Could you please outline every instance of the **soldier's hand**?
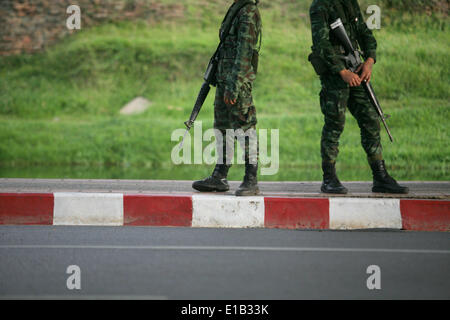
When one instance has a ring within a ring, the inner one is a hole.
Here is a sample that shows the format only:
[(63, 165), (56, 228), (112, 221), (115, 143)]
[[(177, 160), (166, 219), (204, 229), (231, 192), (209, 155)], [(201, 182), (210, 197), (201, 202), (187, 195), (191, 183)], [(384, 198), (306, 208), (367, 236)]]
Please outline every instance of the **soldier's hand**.
[(231, 93), (227, 91), (225, 91), (224, 98), (224, 102), (228, 105), (233, 105), (235, 104), (237, 99), (235, 98), (231, 98)]
[(357, 74), (350, 71), (350, 70), (345, 69), (339, 72), (339, 73), (344, 81), (352, 87), (355, 87), (360, 85), (361, 83), (361, 79)]
[(366, 81), (369, 82), (371, 78), (372, 73), (372, 69), (374, 62), (373, 58), (368, 58), (355, 72), (359, 74), (361, 70), (361, 74), (360, 77), (362, 81)]

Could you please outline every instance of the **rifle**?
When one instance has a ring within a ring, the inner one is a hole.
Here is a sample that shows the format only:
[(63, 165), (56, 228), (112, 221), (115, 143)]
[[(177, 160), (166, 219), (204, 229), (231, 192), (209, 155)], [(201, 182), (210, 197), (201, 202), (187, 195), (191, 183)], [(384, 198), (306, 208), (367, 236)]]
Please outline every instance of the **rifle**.
[(198, 95), (189, 119), (190, 120), (183, 122), (187, 128), (188, 132), (190, 130), (200, 111), (207, 96), (208, 96), (211, 86), (216, 86), (216, 75), (218, 64), (218, 54), (220, 47), (219, 47), (211, 58), (206, 70), (204, 77), (204, 82), (201, 87), (200, 91)]
[[(333, 33), (338, 39), (343, 47), (345, 51), (345, 55), (343, 58), (346, 64), (346, 66), (350, 71), (355, 72), (362, 64), (361, 51), (355, 50), (349, 38), (340, 18), (330, 25)], [(384, 114), (374, 92), (373, 88), (370, 82), (364, 80), (362, 85), (371, 103), (376, 110), (386, 130), (390, 140), (393, 142), (393, 138), (389, 129), (387, 125), (386, 120), (391, 116)]]
[(210, 60), (204, 75), (204, 81), (202, 85), (190, 116), (188, 120), (184, 122), (186, 129), (185, 133), (181, 142), (178, 149), (181, 149), (183, 145), (186, 136), (189, 131), (193, 125), (209, 93), (211, 88), (210, 86), (217, 86), (216, 75), (219, 61), (218, 56), (222, 43), (220, 43), (216, 51)]

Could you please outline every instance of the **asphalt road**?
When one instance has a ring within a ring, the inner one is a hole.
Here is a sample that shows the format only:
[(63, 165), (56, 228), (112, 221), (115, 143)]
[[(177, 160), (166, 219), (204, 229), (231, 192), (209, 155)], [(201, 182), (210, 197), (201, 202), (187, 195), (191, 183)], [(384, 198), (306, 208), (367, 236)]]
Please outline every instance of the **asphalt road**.
[[(20, 298), (149, 299), (377, 299), (450, 299), (450, 237), (448, 233), (386, 231), (309, 231), (262, 229), (205, 229), (183, 228), (22, 226), (0, 226), (0, 299)], [(67, 289), (67, 279), (75, 274), (65, 273), (71, 264), (80, 267), (80, 289)], [(378, 266), (381, 289), (368, 290), (367, 279), (373, 275), (367, 273), (367, 267)]]

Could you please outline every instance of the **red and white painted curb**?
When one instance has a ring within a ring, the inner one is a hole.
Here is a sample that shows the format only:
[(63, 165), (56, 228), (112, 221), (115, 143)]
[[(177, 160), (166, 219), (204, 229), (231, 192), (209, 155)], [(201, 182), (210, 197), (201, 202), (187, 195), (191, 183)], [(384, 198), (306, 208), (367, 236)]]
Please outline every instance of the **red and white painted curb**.
[(176, 226), (199, 227), (317, 229), (357, 229), (380, 228), (431, 231), (450, 231), (450, 200), (381, 199), (367, 198), (312, 198), (254, 197), (237, 197), (225, 195), (208, 195), (202, 194), (189, 196), (173, 195), (133, 195), (117, 193), (73, 193), (58, 192), (54, 193), (0, 193), (0, 224), (15, 225), (94, 225), (117, 226)]

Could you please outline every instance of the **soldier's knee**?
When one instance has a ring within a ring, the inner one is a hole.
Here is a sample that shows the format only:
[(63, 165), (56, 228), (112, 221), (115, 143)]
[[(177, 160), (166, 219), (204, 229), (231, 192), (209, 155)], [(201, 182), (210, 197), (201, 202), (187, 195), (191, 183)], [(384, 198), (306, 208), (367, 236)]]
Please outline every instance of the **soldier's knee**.
[(321, 94), (321, 110), (324, 115), (326, 125), (333, 128), (336, 130), (343, 130), (345, 123), (345, 113), (347, 100), (347, 96), (345, 92), (337, 91), (328, 92), (322, 91)]
[(362, 136), (363, 137), (370, 140), (378, 140), (380, 136), (380, 131), (381, 129), (380, 122), (377, 115), (377, 117), (371, 117), (362, 121), (359, 123), (360, 125)]
[(325, 120), (324, 131), (329, 132), (330, 135), (334, 135), (338, 136), (343, 132), (345, 125), (345, 116), (341, 116), (339, 117), (325, 117)]

